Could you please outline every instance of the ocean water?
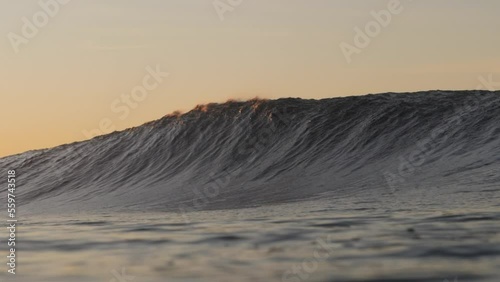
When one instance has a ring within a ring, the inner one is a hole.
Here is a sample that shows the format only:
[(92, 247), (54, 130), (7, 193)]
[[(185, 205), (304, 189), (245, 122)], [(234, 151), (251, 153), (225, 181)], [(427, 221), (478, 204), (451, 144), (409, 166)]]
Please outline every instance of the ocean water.
[[(268, 281), (500, 281), (500, 93), (483, 91), (432, 92), (385, 94), (318, 100), (285, 99), (232, 102), (199, 106), (187, 113), (171, 115), (135, 128), (60, 147), (0, 158), (0, 171), (7, 181), (8, 170), (16, 170), (16, 277), (5, 272), (0, 277), (5, 281)], [(7, 240), (0, 240), (1, 256), (8, 256)], [(7, 189), (0, 191), (0, 201), (7, 203)], [(5, 227), (3, 238), (9, 238)]]
[[(395, 195), (387, 194), (383, 198), (355, 197), (350, 199), (336, 198), (237, 210), (195, 212), (185, 216), (173, 213), (142, 213), (68, 214), (57, 216), (32, 216), (24, 218), (20, 230), (19, 273), (15, 281), (272, 281), (497, 281), (500, 277), (500, 210), (497, 191), (475, 191), (454, 196), (444, 195), (430, 198), (420, 193), (414, 193), (404, 202)], [(468, 201), (474, 197), (474, 206)]]

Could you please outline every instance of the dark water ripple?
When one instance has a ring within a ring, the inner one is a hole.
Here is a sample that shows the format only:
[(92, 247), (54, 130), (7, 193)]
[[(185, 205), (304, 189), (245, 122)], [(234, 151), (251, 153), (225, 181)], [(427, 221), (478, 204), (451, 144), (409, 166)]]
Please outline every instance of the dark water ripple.
[[(76, 222), (70, 217), (31, 218), (23, 224), (22, 256), (24, 274), (32, 273), (41, 267), (45, 269), (36, 277), (21, 274), (16, 281), (36, 281), (40, 277), (49, 277), (49, 281), (111, 281), (110, 271), (124, 267), (139, 281), (380, 281), (453, 281), (456, 276), (458, 281), (498, 281), (500, 274), (500, 209), (436, 209), (424, 210), (407, 205), (403, 208), (377, 210), (375, 206), (366, 211), (357, 209), (355, 205), (343, 201), (335, 202), (326, 200), (241, 210), (237, 213), (233, 210), (192, 213), (192, 222), (185, 222), (181, 215), (168, 213), (114, 214), (110, 217), (100, 214), (86, 214), (86, 220)], [(291, 276), (288, 271), (299, 271)], [(323, 259), (314, 259), (319, 254)]]

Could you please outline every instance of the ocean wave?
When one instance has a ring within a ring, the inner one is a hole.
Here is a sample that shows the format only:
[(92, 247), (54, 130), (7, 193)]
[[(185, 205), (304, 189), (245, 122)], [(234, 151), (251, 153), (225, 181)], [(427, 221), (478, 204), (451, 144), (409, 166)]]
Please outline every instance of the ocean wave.
[[(231, 101), (221, 104), (202, 105), (185, 114), (175, 113), (138, 127), (80, 142), (49, 149), (29, 152), (0, 159), (0, 170), (16, 169), (18, 186), (17, 197), (22, 199), (21, 204), (31, 211), (68, 210), (160, 210), (191, 211), (195, 210), (239, 208), (317, 198), (370, 194), (396, 194), (412, 189), (438, 189), (458, 191), (496, 187), (500, 181), (498, 172), (500, 160), (500, 92), (476, 91), (430, 91), (414, 93), (394, 93), (315, 100), (294, 99)], [(7, 193), (3, 190), (0, 194), (4, 199)]]

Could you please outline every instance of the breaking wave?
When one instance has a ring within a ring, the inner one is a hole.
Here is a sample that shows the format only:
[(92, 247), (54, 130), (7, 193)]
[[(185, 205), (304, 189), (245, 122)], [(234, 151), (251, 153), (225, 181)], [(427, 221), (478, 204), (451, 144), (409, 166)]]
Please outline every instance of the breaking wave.
[[(29, 152), (0, 159), (0, 170), (17, 169), (17, 197), (26, 209), (34, 212), (72, 210), (152, 210), (165, 211), (239, 208), (311, 199), (366, 194), (378, 194), (397, 195), (411, 189), (426, 190), (439, 187), (441, 193), (477, 189), (497, 189), (500, 179), (500, 93), (483, 91), (432, 91), (415, 93), (395, 93), (316, 100), (291, 99), (237, 101), (199, 106), (185, 114), (176, 113), (138, 127), (80, 142), (49, 149)], [(3, 190), (0, 197), (5, 198), (7, 193)]]

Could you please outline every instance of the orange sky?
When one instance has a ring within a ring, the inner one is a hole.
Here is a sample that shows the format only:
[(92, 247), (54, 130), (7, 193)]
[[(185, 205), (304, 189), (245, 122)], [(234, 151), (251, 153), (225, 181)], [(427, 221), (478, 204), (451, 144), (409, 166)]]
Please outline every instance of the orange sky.
[[(0, 156), (86, 139), (94, 133), (105, 133), (130, 127), (158, 118), (177, 109), (188, 110), (197, 104), (211, 102), (223, 102), (230, 98), (248, 99), (257, 96), (264, 98), (292, 97), (321, 98), (393, 91), (411, 91), (435, 89), (476, 89), (479, 75), (494, 74), (500, 81), (500, 38), (498, 34), (500, 1), (486, 0), (400, 1), (396, 14), (388, 9), (392, 1), (332, 0), (303, 1), (295, 0), (254, 1), (243, 0), (240, 5), (230, 6), (226, 0), (219, 2), (201, 0), (173, 1), (150, 0), (142, 1), (121, 0), (105, 1), (73, 1), (48, 8), (39, 6), (38, 1), (10, 1), (0, 13), (0, 33), (5, 35), (0, 44), (0, 125), (1, 139)], [(379, 27), (364, 48), (356, 47), (357, 28), (363, 31), (377, 20), (374, 14), (388, 16), (390, 21), (375, 22)], [(340, 47), (342, 43), (358, 49), (348, 60)], [(36, 31), (30, 30), (26, 21), (34, 25)]]

